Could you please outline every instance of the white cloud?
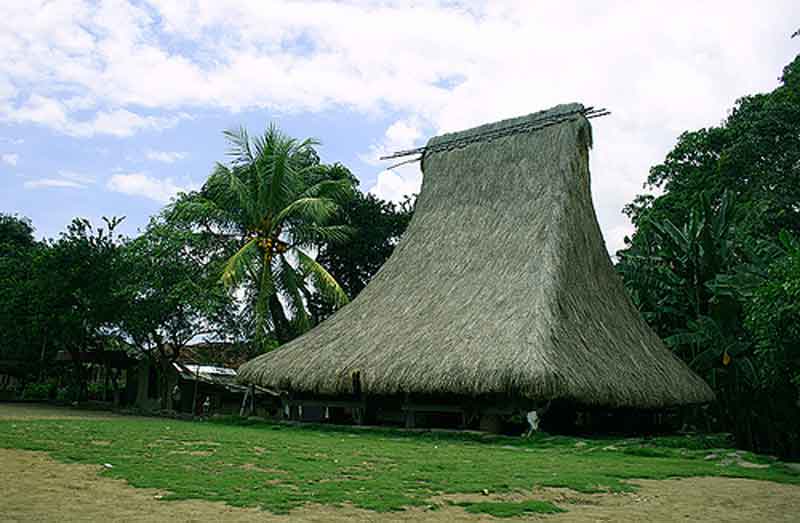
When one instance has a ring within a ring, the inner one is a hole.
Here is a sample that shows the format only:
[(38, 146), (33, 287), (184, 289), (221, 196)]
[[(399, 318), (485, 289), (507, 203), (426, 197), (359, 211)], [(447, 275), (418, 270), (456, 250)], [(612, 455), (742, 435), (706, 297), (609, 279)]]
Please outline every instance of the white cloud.
[(381, 142), (370, 146), (369, 152), (358, 156), (361, 160), (371, 165), (385, 165), (385, 161), (380, 158), (401, 150), (406, 150), (415, 146), (416, 142), (422, 136), (422, 132), (418, 118), (412, 117), (406, 119), (397, 121), (388, 127)]
[(11, 166), (17, 166), (19, 159), (19, 155), (15, 153), (5, 153), (0, 156), (0, 160), (5, 163)]
[(52, 188), (70, 188), (85, 189), (86, 185), (80, 183), (72, 180), (55, 178), (49, 179), (39, 179), (25, 182), (23, 186), (27, 189)]
[(166, 151), (147, 150), (145, 153), (146, 158), (149, 160), (161, 162), (170, 164), (183, 159), (187, 157), (188, 153), (184, 152)]
[(35, 94), (28, 98), (26, 102), (15, 109), (8, 112), (7, 117), (9, 120), (19, 122), (29, 122), (46, 125), (54, 128), (61, 129), (67, 126), (68, 118), (64, 106), (58, 100)]
[(394, 122), (385, 132), (386, 140), (386, 144), (391, 147), (402, 148), (411, 146), (421, 137), (421, 132), (417, 123), (409, 120)]
[[(415, 147), (422, 136), (422, 132), (418, 118), (412, 117), (396, 121), (388, 127), (381, 142), (370, 147), (370, 152), (359, 156), (361, 160), (371, 165), (384, 166), (391, 162), (397, 164), (406, 160), (407, 158), (386, 161), (379, 158), (401, 150), (405, 150)], [(413, 163), (384, 170), (378, 173), (375, 184), (367, 191), (383, 199), (396, 202), (401, 201), (407, 196), (419, 193), (422, 180), (422, 174), (417, 163)]]
[(18, 92), (15, 86), (6, 78), (0, 77), (0, 105), (6, 100), (12, 99)]
[(117, 174), (112, 175), (107, 184), (107, 188), (113, 191), (135, 196), (139, 196), (151, 199), (161, 203), (167, 203), (180, 192), (185, 192), (195, 188), (194, 184), (178, 185), (176, 181), (171, 178), (160, 179), (147, 175), (146, 173), (138, 172), (139, 173)]
[(94, 176), (88, 175), (67, 170), (61, 170), (57, 172), (61, 178), (77, 183), (84, 185), (89, 185), (95, 183), (96, 179)]
[(72, 116), (66, 103), (50, 97), (34, 94), (24, 103), (18, 107), (6, 112), (6, 118), (11, 121), (18, 122), (30, 122), (46, 126), (65, 134), (77, 137), (91, 137), (97, 135), (108, 135), (120, 137), (130, 136), (141, 130), (162, 130), (176, 125), (180, 120), (189, 117), (184, 113), (167, 116), (144, 116), (125, 109), (116, 109), (108, 111), (96, 111), (90, 119), (80, 119)]
[(23, 184), (26, 189), (53, 188), (70, 188), (85, 189), (90, 185), (95, 183), (95, 177), (67, 170), (58, 170), (58, 178), (46, 178), (28, 181)]
[(378, 174), (376, 184), (368, 191), (381, 199), (397, 202), (404, 200), (406, 196), (410, 196), (419, 193), (422, 180), (422, 174), (417, 164), (410, 164), (410, 165), (382, 171)]
[(176, 125), (184, 116), (178, 115), (167, 117), (143, 116), (124, 109), (114, 109), (116, 110), (97, 112), (92, 120), (71, 122), (67, 129), (67, 133), (77, 136), (92, 136), (96, 134), (106, 134), (121, 137), (130, 136), (141, 130), (162, 130)]
[(124, 109), (117, 109), (113, 110), (97, 112), (91, 120), (81, 121), (70, 121), (66, 126), (64, 133), (80, 137), (90, 137), (96, 134), (105, 134), (120, 137), (130, 136), (142, 130), (161, 130), (175, 126), (182, 117), (181, 115), (166, 117), (143, 116)]
[[(263, 108), (284, 112), (346, 108), (366, 116), (392, 115), (394, 123), (363, 157), (369, 163), (402, 143), (418, 145), (424, 136), (455, 130), (576, 100), (611, 108), (614, 115), (596, 124), (596, 147), (592, 156), (593, 188), (599, 218), (610, 246), (627, 222), (618, 210), (638, 192), (650, 166), (662, 159), (680, 131), (716, 124), (738, 96), (773, 88), (782, 66), (795, 56), (797, 40), (789, 39), (798, 22), (785, 14), (796, 11), (796, 0), (740, 1), (732, 8), (729, 0), (657, 2), (529, 2), (499, 0), (466, 2), (423, 0), (416, 2), (350, 0), (346, 2), (300, 0), (289, 3), (278, 0), (213, 2), (52, 0), (30, 2), (0, 2), (0, 120), (37, 123), (76, 137), (123, 136), (170, 127), (197, 108), (220, 108), (232, 111)], [(373, 192), (387, 194), (408, 190), (417, 178), (409, 174), (379, 173)]]

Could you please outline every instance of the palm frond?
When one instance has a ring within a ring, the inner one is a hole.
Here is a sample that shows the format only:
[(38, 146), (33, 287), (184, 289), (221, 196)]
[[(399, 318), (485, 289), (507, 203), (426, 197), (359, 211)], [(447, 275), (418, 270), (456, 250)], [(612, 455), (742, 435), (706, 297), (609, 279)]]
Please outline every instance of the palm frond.
[(245, 164), (253, 162), (255, 158), (252, 151), (249, 135), (244, 127), (241, 127), (237, 130), (226, 130), (222, 132), (230, 144), (228, 155), (232, 157), (232, 162), (234, 165)]
[(312, 280), (319, 291), (322, 295), (331, 300), (336, 306), (340, 307), (348, 303), (349, 299), (339, 284), (327, 270), (315, 260), (300, 250), (296, 250), (300, 267)]
[(292, 227), (291, 236), (291, 242), (293, 246), (304, 246), (323, 243), (341, 244), (347, 242), (356, 233), (355, 227), (344, 225), (321, 226), (312, 224), (308, 225), (304, 224), (299, 224)]
[(247, 215), (251, 228), (256, 229), (262, 218), (261, 214), (250, 192), (244, 182), (235, 175), (233, 173), (230, 177), (230, 184), (231, 190), (236, 196), (242, 209), (244, 209)]
[(310, 321), (306, 310), (301, 291), (303, 284), (303, 278), (288, 261), (285, 256), (280, 256), (277, 270), (276, 279), (280, 286), (280, 289), (288, 299), (288, 302), (292, 312), (293, 320), (302, 332), (306, 331), (310, 326)]
[(260, 220), (258, 209), (250, 191), (241, 177), (245, 173), (241, 167), (231, 169), (218, 163), (207, 183), (209, 190), (213, 192), (216, 200), (232, 214), (237, 214), (248, 221), (248, 228), (255, 226)]
[(283, 208), (296, 197), (303, 189), (303, 177), (307, 169), (314, 166), (302, 166), (313, 151), (313, 146), (320, 144), (315, 139), (307, 139), (300, 142), (282, 133), (273, 123), (268, 129), (264, 136), (260, 146), (263, 146), (263, 157), (266, 161), (266, 165), (269, 181), (269, 187), (267, 207), (271, 209), (278, 209)]
[(268, 205), (270, 209), (282, 209), (292, 201), (302, 185), (301, 179), (293, 165), (290, 144), (284, 143), (280, 147), (273, 151), (268, 163), (270, 176), (269, 183), (270, 183)]
[(253, 191), (259, 207), (266, 214), (271, 214), (274, 209), (270, 204), (272, 189), (273, 172), (275, 171), (275, 152), (282, 142), (291, 139), (283, 134), (275, 125), (271, 124), (262, 136), (253, 139), (253, 147), (255, 151), (255, 159), (250, 165), (252, 172)]
[(220, 208), (216, 201), (202, 196), (195, 193), (192, 197), (179, 200), (173, 203), (170, 207), (165, 210), (167, 214), (182, 222), (189, 223), (201, 222), (210, 219), (217, 221), (224, 221), (225, 217), (224, 209)]
[(201, 193), (211, 201), (223, 212), (227, 215), (228, 219), (235, 222), (239, 222), (244, 219), (249, 219), (247, 212), (243, 207), (240, 201), (240, 195), (233, 191), (231, 187), (231, 177), (236, 175), (230, 168), (218, 162), (204, 185)]
[(329, 220), (334, 214), (338, 208), (337, 203), (328, 198), (314, 197), (304, 197), (294, 201), (287, 206), (278, 213), (275, 218), (275, 223), (278, 224), (289, 218), (296, 218), (305, 223), (311, 223), (322, 224)]
[(223, 269), (221, 278), (226, 287), (231, 288), (239, 284), (244, 278), (255, 257), (258, 253), (258, 238), (253, 238), (243, 245), (226, 263)]
[(298, 143), (295, 148), (299, 152), (304, 152), (307, 150), (321, 145), (321, 143), (318, 139), (314, 138), (307, 138)]
[(328, 198), (335, 201), (342, 201), (353, 195), (353, 185), (350, 180), (343, 179), (341, 180), (325, 180), (314, 185), (305, 190), (300, 196), (301, 198), (308, 197), (319, 197)]

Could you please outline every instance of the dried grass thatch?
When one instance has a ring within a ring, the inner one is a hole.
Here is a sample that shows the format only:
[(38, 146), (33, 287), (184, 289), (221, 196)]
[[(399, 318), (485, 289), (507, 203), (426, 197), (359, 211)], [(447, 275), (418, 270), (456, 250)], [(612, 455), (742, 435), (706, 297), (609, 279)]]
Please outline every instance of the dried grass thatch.
[[(413, 220), (393, 255), (357, 299), (312, 331), (275, 351), (258, 357), (239, 368), (240, 379), (269, 387), (320, 394), (351, 394), (354, 374), (359, 373), (362, 394), (505, 395), (538, 401), (564, 399), (597, 406), (646, 408), (706, 402), (714, 397), (709, 387), (662, 344), (633, 307), (608, 256), (591, 201), (588, 160), (592, 129), (576, 103), (533, 114), (431, 139), (423, 161), (424, 181)], [(573, 115), (565, 121), (529, 131), (473, 140), (501, 128), (568, 112)], [(453, 140), (463, 142), (452, 148), (435, 146)]]

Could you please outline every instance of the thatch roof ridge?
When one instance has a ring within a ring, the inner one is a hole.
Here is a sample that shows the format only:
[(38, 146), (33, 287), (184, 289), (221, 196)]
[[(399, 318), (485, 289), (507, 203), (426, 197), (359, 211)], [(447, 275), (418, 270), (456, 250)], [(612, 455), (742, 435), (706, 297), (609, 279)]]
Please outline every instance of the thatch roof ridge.
[(443, 143), (452, 142), (475, 137), (481, 137), (503, 129), (517, 127), (523, 124), (572, 116), (576, 117), (585, 109), (582, 103), (570, 103), (568, 104), (561, 104), (546, 110), (537, 111), (529, 114), (479, 125), (468, 129), (446, 133), (430, 138), (425, 147), (426, 150)]
[(411, 224), (391, 258), (355, 300), (309, 333), (274, 351), (254, 359), (240, 368), (240, 379), (276, 388), (328, 394), (352, 393), (354, 373), (360, 376), (361, 390), (369, 395), (402, 393), (478, 395), (505, 394), (539, 400), (566, 398), (589, 404), (648, 407), (709, 401), (713, 395), (707, 385), (665, 348), (636, 312), (609, 260), (591, 202), (587, 161), (592, 129), (580, 112), (555, 124), (523, 132), (496, 134), (495, 130), (583, 109), (578, 103), (431, 139), (428, 146), (468, 137), (470, 142), (450, 149), (430, 149), (425, 153), (423, 186)]

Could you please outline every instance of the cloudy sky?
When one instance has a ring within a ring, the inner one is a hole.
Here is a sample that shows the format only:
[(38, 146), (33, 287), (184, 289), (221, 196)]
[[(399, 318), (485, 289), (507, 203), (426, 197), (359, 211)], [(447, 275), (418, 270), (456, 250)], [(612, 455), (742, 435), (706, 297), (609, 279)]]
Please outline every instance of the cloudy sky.
[(536, 1), (330, 1), (210, 0), (64, 1), (1, 0), (0, 17), (0, 211), (30, 216), (41, 236), (55, 236), (73, 216), (127, 215), (124, 232), (133, 233), (177, 191), (199, 187), (216, 161), (225, 161), (226, 146), (220, 131), (242, 125), (257, 133), (273, 120), (291, 135), (321, 139), (323, 161), (342, 161), (361, 179), (361, 188), (393, 200), (418, 190), (421, 177), (417, 166), (390, 171), (377, 158), (383, 152), (423, 144), (430, 136), (573, 101), (610, 108), (614, 115), (595, 120), (595, 146), (592, 158), (593, 195), (609, 250), (617, 250), (631, 227), (619, 210), (640, 190), (649, 167), (662, 159), (681, 131), (719, 123), (738, 96), (773, 89), (782, 68), (800, 51), (800, 39), (788, 38), (800, 25), (798, 0), (696, 2)]

